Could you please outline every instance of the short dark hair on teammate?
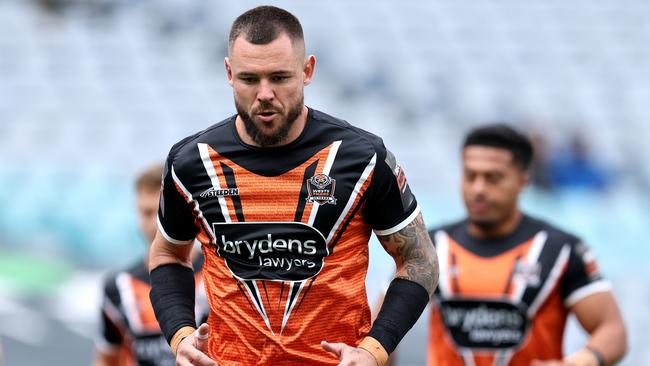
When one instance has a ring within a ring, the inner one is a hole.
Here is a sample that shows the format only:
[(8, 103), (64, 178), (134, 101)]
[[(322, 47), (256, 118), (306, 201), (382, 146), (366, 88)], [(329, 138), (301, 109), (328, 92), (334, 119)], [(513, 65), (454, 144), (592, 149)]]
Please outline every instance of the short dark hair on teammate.
[(481, 126), (470, 131), (466, 136), (463, 145), (463, 149), (469, 146), (486, 146), (506, 149), (512, 153), (513, 163), (525, 171), (530, 167), (533, 155), (533, 147), (528, 137), (509, 126), (505, 124), (500, 123)]
[(151, 166), (145, 170), (137, 177), (135, 185), (136, 190), (139, 191), (145, 190), (146, 191), (159, 191), (161, 187), (163, 168), (163, 164), (156, 164)]
[(269, 44), (283, 33), (287, 34), (293, 43), (304, 40), (303, 31), (302, 27), (298, 19), (291, 13), (283, 9), (272, 6), (260, 6), (247, 11), (236, 18), (231, 27), (229, 37), (229, 47), (231, 47), (237, 38), (243, 34), (248, 42), (258, 45), (262, 45)]

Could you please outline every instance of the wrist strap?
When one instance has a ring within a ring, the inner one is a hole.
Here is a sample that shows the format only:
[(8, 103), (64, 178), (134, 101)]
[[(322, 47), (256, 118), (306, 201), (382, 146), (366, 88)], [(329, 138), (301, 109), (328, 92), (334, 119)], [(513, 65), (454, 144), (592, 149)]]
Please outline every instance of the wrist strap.
[(367, 335), (360, 343), (357, 347), (363, 349), (371, 354), (375, 359), (378, 365), (379, 366), (384, 366), (387, 362), (389, 356), (387, 352), (379, 342), (375, 339)]
[(601, 352), (594, 348), (588, 345), (584, 347), (586, 348), (585, 349), (594, 355), (594, 356), (597, 360), (599, 366), (605, 366), (605, 363), (604, 358)]
[(170, 342), (171, 349), (173, 354), (176, 355), (178, 346), (182, 340), (191, 334), (195, 332), (194, 328), (189, 326), (185, 326), (181, 328), (173, 335), (173, 336)]

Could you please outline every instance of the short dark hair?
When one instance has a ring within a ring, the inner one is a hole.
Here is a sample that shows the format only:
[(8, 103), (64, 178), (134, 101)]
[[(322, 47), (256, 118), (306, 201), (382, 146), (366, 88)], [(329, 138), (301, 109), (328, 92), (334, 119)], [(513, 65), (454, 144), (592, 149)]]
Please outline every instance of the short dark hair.
[(135, 184), (136, 191), (140, 192), (141, 191), (155, 192), (160, 190), (162, 182), (163, 164), (156, 164), (149, 167), (141, 173), (137, 178)]
[(297, 41), (304, 41), (303, 30), (299, 20), (291, 13), (283, 9), (272, 6), (259, 6), (245, 12), (235, 19), (231, 27), (229, 37), (229, 47), (231, 47), (239, 36), (243, 34), (248, 42), (258, 45), (264, 45), (270, 43), (283, 33), (287, 33), (293, 44)]
[(466, 135), (463, 145), (463, 149), (469, 146), (486, 146), (506, 149), (512, 153), (513, 163), (520, 167), (524, 171), (528, 170), (531, 164), (533, 156), (533, 147), (528, 137), (506, 124), (499, 123), (481, 126), (472, 130)]

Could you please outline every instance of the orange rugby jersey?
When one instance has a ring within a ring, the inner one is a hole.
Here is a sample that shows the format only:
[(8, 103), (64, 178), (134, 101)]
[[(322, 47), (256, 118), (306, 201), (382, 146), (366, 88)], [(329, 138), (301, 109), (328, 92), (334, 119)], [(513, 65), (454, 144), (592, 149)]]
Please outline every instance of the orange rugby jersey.
[(395, 232), (410, 223), (419, 213), (418, 205), (407, 184), (403, 171), (378, 137), (316, 110), (309, 109), (306, 127), (295, 141), (283, 147), (262, 149), (244, 144), (236, 133), (234, 116), (176, 144), (168, 156), (159, 213), (159, 230), (171, 243), (184, 244), (196, 238), (200, 240), (206, 259), (204, 270), (206, 290), (210, 304), (210, 327), (209, 356), (222, 365), (336, 365), (338, 360), (319, 346), (322, 340), (356, 345), (370, 330), (370, 316), (365, 287), (368, 258), (368, 241), (372, 230), (383, 235)]
[(466, 220), (429, 232), (436, 246), (440, 261), (440, 281), (435, 293), (431, 314), (428, 353), (428, 366), (528, 366), (533, 359), (549, 360), (562, 358), (562, 342), (568, 310), (573, 304), (594, 293), (611, 289), (609, 284), (601, 278), (593, 253), (577, 238), (542, 221), (524, 215), (516, 230), (504, 238), (481, 240), (470, 236)]
[[(130, 267), (119, 271), (107, 277), (104, 285), (100, 324), (100, 334), (96, 341), (97, 347), (105, 353), (118, 354), (120, 360), (119, 364), (127, 366), (175, 366), (175, 359), (156, 319), (149, 295), (150, 289), (149, 272), (142, 260)], [(204, 261), (200, 258), (194, 262), (194, 266), (197, 270), (195, 280), (197, 286), (196, 297), (196, 313), (197, 321), (204, 321), (209, 313), (201, 274), (200, 270)]]

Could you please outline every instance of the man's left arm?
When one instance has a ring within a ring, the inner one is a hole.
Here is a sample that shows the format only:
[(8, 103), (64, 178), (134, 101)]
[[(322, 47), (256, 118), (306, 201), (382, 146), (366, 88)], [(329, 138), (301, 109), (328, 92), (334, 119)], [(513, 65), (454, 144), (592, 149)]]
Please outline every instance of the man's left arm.
[(582, 327), (590, 334), (590, 338), (583, 348), (559, 361), (535, 361), (532, 366), (594, 366), (613, 365), (623, 357), (627, 348), (626, 332), (622, 316), (611, 289), (611, 285), (601, 276), (594, 252), (580, 240), (573, 244), (566, 271), (561, 284), (561, 291), (566, 308), (575, 314)]
[(425, 226), (422, 215), (418, 214), (416, 218), (409, 224), (399, 231), (393, 234), (377, 237), (384, 248), (393, 258), (396, 264), (396, 271), (395, 278), (407, 280), (420, 285), (425, 289), (429, 297), (433, 294), (438, 282), (439, 273), (438, 258), (433, 244)]
[[(396, 274), (387, 291), (381, 308), (367, 337), (355, 348), (341, 343), (331, 344), (324, 342), (323, 346), (326, 350), (336, 354), (341, 361), (358, 362), (352, 364), (367, 365), (375, 364), (381, 366), (386, 364), (389, 356), (404, 336), (412, 327), (425, 309), (434, 290), (437, 285), (439, 275), (438, 260), (434, 247), (428, 234), (421, 214), (417, 214), (416, 218), (402, 229), (392, 234), (377, 236), (384, 249), (394, 258), (397, 268)], [(372, 355), (372, 359), (368, 358), (368, 354)], [(368, 360), (375, 361), (368, 364)]]
[(570, 308), (582, 326), (591, 336), (583, 349), (565, 358), (565, 364), (580, 366), (585, 365), (613, 365), (623, 357), (627, 349), (626, 329), (619, 308), (611, 291), (606, 291), (593, 294), (580, 300)]

